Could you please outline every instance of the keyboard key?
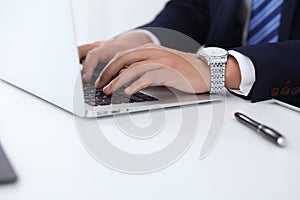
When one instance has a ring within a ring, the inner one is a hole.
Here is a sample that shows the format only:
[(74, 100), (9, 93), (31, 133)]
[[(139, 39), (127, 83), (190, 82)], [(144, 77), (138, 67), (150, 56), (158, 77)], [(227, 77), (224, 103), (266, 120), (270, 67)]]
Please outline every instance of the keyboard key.
[(94, 88), (91, 84), (87, 84), (85, 85), (84, 86), (84, 92), (85, 102), (90, 105), (93, 106), (101, 106), (113, 104), (117, 104), (132, 103), (137, 102), (135, 103), (150, 101), (157, 101), (158, 99), (140, 92), (137, 93), (131, 96), (127, 96), (124, 92), (124, 88), (122, 88), (117, 91), (112, 95), (106, 96), (101, 89)]

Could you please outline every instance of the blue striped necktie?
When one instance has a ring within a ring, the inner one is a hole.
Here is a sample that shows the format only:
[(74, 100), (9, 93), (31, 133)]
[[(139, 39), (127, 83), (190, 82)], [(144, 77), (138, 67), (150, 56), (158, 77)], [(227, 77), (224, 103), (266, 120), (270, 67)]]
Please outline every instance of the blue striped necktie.
[(278, 42), (279, 33), (279, 29), (281, 16), (281, 8), (284, 0), (252, 0), (251, 16), (249, 24), (247, 44), (252, 45), (260, 43), (273, 43)]

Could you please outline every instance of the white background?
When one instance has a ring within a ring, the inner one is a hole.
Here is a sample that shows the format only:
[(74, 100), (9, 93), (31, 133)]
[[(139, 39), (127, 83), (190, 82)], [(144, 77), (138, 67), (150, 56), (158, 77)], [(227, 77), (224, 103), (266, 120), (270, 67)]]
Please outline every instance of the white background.
[(162, 10), (167, 0), (129, 0), (125, 1), (119, 0), (72, 0), (74, 13), (76, 30), (77, 36), (77, 40), (79, 44), (93, 41), (98, 40), (108, 39), (120, 33), (151, 21), (155, 17), (158, 12)]

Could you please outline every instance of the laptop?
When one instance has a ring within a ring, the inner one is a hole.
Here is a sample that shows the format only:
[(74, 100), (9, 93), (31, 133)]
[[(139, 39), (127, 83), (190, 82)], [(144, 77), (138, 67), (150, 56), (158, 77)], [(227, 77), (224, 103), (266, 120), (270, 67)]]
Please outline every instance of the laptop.
[(1, 146), (0, 144), (0, 185), (3, 184), (12, 183), (16, 181), (17, 179), (17, 177), (12, 167)]
[[(105, 96), (101, 90), (93, 88), (93, 83), (87, 84), (83, 84), (81, 76), (81, 66), (79, 62), (72, 9), (72, 4), (70, 0), (44, 0), (40, 1), (30, 0), (12, 0), (3, 2), (0, 7), (0, 23), (1, 27), (0, 36), (0, 79), (78, 116), (83, 117), (98, 117), (140, 111), (201, 103), (221, 100), (220, 96), (207, 94), (197, 95), (184, 93), (179, 91), (161, 86), (156, 86), (150, 87), (142, 91), (131, 97), (126, 96), (121, 90), (111, 96)], [(102, 99), (103, 95), (106, 99)]]

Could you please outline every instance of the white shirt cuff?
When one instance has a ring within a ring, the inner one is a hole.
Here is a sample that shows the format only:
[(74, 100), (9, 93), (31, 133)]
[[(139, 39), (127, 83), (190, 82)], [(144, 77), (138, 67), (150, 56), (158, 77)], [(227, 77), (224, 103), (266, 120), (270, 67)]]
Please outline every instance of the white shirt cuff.
[(234, 57), (237, 61), (239, 65), (241, 74), (241, 83), (239, 88), (241, 89), (237, 90), (230, 90), (236, 93), (241, 95), (246, 96), (250, 93), (252, 87), (253, 87), (255, 80), (255, 70), (253, 62), (246, 56), (238, 52), (233, 50), (229, 50), (229, 54)]

